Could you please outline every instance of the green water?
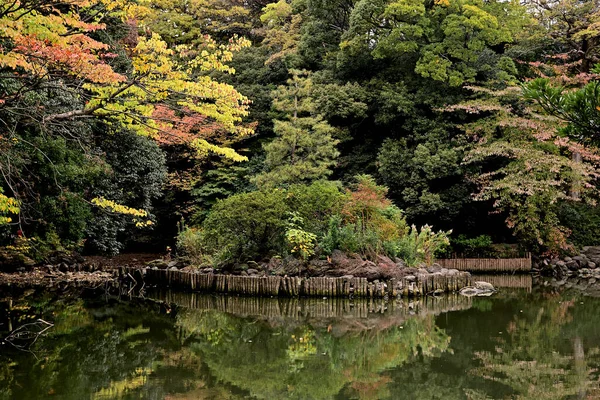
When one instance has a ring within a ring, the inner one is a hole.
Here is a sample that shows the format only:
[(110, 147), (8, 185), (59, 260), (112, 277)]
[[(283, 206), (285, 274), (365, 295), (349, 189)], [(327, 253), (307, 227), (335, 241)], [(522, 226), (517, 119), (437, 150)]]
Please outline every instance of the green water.
[[(146, 299), (107, 296), (89, 291), (53, 293), (40, 291), (0, 292), (0, 337), (5, 338), (10, 330), (26, 327), (0, 345), (0, 399), (383, 399), (600, 399), (599, 373), (600, 359), (600, 299), (532, 290), (504, 290), (492, 298), (443, 297), (416, 302), (366, 302), (323, 299), (309, 301), (212, 297), (166, 293), (146, 293)], [(160, 302), (150, 301), (150, 297), (179, 303), (180, 307), (169, 307)], [(34, 323), (40, 318), (54, 325)], [(40, 337), (35, 333), (48, 328)]]

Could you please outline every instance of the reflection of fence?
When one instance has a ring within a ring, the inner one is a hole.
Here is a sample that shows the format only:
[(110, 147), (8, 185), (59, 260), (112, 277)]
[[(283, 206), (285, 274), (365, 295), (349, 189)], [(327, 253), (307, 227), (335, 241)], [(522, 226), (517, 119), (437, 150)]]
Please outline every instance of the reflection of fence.
[(531, 292), (533, 284), (533, 279), (530, 274), (500, 275), (483, 274), (481, 275), (472, 275), (472, 282), (481, 281), (491, 283), (494, 287), (499, 288), (514, 288), (525, 289), (529, 292)]
[(456, 269), (460, 271), (479, 272), (529, 272), (532, 268), (531, 254), (527, 253), (526, 257), (520, 258), (507, 258), (503, 259), (487, 258), (464, 258), (442, 259), (437, 260), (436, 262), (445, 268), (452, 269)]

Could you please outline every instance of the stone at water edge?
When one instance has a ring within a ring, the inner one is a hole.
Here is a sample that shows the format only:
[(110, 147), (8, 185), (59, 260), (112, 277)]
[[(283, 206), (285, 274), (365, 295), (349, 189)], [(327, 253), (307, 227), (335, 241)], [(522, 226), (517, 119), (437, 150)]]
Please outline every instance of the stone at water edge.
[(496, 290), (492, 284), (487, 282), (479, 281), (473, 283), (476, 289), (488, 291), (496, 291)]
[(467, 287), (460, 289), (459, 294), (469, 297), (476, 296), (490, 296), (497, 291), (496, 290), (493, 285), (487, 282), (478, 281), (473, 283), (475, 285), (471, 287)]

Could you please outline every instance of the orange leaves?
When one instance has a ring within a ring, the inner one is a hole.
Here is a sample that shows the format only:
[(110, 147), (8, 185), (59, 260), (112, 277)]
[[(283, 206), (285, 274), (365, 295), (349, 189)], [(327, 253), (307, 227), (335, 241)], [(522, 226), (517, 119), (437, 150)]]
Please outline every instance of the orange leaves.
[(158, 143), (162, 145), (183, 145), (188, 144), (195, 139), (204, 138), (204, 139), (214, 137), (222, 128), (217, 124), (208, 120), (206, 117), (196, 113), (192, 113), (188, 110), (184, 110), (182, 115), (178, 116), (175, 111), (163, 105), (157, 105), (154, 110), (153, 114), (153, 118), (157, 123), (159, 130), (155, 138)]
[[(0, 8), (0, 68), (11, 70), (16, 78), (34, 86), (44, 82), (60, 82), (61, 87), (84, 100), (78, 109), (46, 115), (43, 109), (39, 109), (42, 123), (88, 117), (98, 117), (109, 123), (142, 135), (157, 136), (162, 144), (186, 144), (204, 154), (208, 152), (239, 161), (245, 159), (230, 149), (218, 147), (206, 141), (227, 135), (242, 137), (253, 132), (252, 127), (240, 123), (248, 114), (249, 100), (230, 85), (216, 81), (207, 73), (213, 71), (235, 73), (227, 64), (235, 52), (251, 44), (244, 38), (233, 37), (228, 43), (218, 44), (208, 36), (198, 49), (185, 46), (169, 47), (158, 34), (147, 31), (139, 37), (135, 18), (141, 16), (150, 0), (72, 0), (58, 4), (53, 0), (25, 1), (15, 0), (12, 4)], [(116, 56), (111, 50), (110, 46), (91, 37), (90, 33), (104, 29), (103, 19), (108, 16), (119, 19), (135, 33), (128, 38), (131, 67), (126, 75), (117, 73), (108, 62)], [(16, 93), (6, 93), (0, 102), (4, 103)], [(231, 138), (216, 141), (225, 145)]]
[[(15, 46), (10, 56), (14, 61), (13, 68), (20, 67), (26, 71), (39, 76), (46, 75), (49, 70), (59, 70), (79, 79), (100, 84), (124, 82), (126, 77), (117, 73), (97, 55), (92, 52), (96, 49), (103, 49), (107, 47), (83, 35), (75, 35), (69, 39), (68, 45), (43, 41), (31, 36), (22, 37), (15, 41)], [(10, 67), (12, 65), (4, 65)]]
[[(89, 37), (87, 33), (103, 29), (105, 24), (83, 21), (75, 10), (59, 11), (51, 1), (41, 1), (33, 8), (27, 9), (25, 4), (16, 1), (13, 7), (5, 10), (0, 19), (0, 36), (6, 43), (4, 47), (0, 47), (0, 66), (15, 70), (17, 73), (39, 78), (47, 77), (49, 71), (57, 71), (87, 81), (96, 83), (123, 82), (126, 78), (114, 72), (110, 66), (101, 58), (102, 52), (107, 50), (108, 46)], [(66, 6), (77, 7), (85, 7), (92, 4), (87, 1), (72, 1)]]

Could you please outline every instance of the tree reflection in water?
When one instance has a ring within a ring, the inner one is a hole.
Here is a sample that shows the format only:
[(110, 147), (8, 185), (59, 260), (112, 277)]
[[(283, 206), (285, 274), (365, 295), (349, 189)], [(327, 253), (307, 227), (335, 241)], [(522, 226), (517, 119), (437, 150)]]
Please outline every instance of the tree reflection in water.
[(596, 300), (544, 295), (537, 293), (506, 294), (492, 299), (432, 298), (417, 302), (362, 303), (337, 300), (248, 299), (173, 295), (157, 296), (186, 305), (181, 307), (167, 305), (163, 302), (135, 299), (121, 299), (30, 291), (9, 296), (13, 301), (9, 312), (6, 302), (0, 302), (0, 329), (5, 329), (7, 318), (16, 326), (41, 317), (56, 325), (36, 341), (32, 349), (38, 358), (2, 344), (0, 354), (0, 399), (28, 399), (53, 397), (63, 399), (239, 399), (246, 398), (269, 399), (401, 398), (424, 399), (520, 399), (597, 398), (600, 337)]

